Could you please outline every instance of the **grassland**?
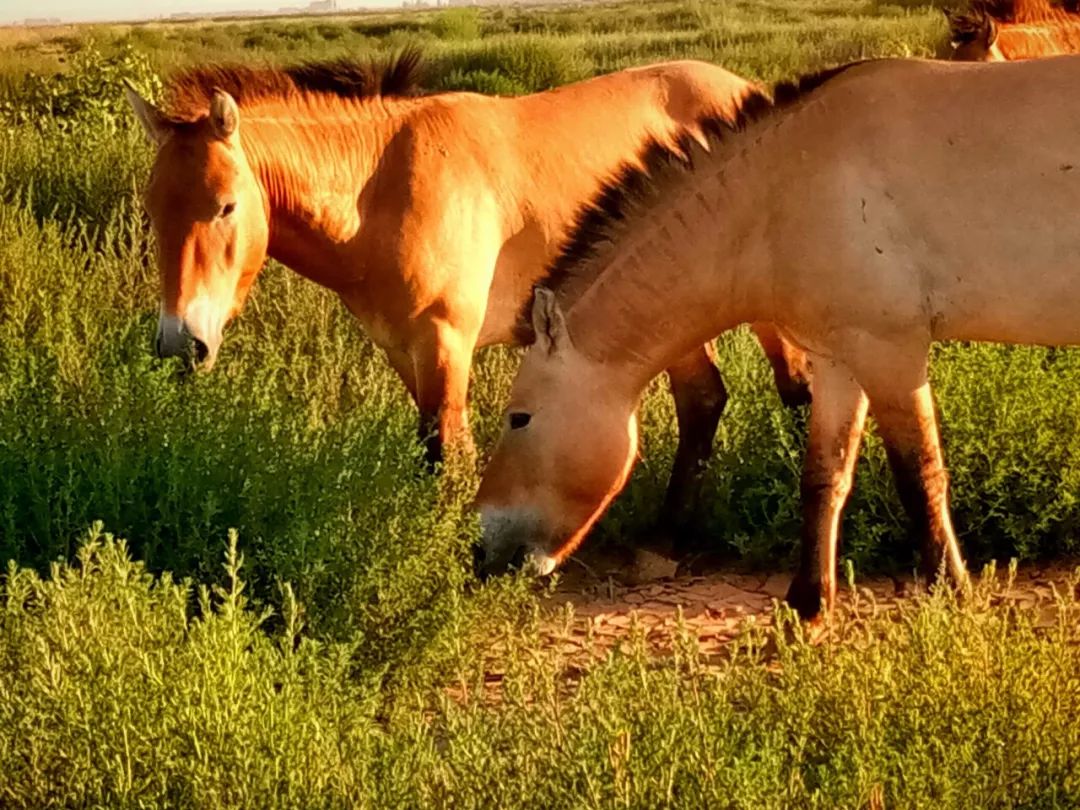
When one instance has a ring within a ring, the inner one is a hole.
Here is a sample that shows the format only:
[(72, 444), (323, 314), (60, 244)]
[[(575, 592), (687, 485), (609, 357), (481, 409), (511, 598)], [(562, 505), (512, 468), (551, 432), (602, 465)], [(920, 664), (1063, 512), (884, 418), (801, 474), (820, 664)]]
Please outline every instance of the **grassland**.
[[(983, 595), (961, 610), (945, 598), (913, 603), (900, 617), (846, 622), (847, 644), (819, 647), (750, 635), (720, 672), (702, 670), (691, 652), (659, 662), (633, 646), (581, 675), (535, 644), (534, 597), (522, 582), (478, 588), (467, 572), (472, 481), (424, 475), (414, 441), (414, 412), (382, 359), (333, 297), (275, 264), (268, 266), (243, 317), (230, 329), (216, 372), (185, 384), (150, 355), (157, 296), (152, 244), (136, 197), (151, 155), (122, 103), (121, 77), (154, 94), (170, 69), (207, 59), (286, 60), (384, 52), (417, 42), (429, 55), (432, 88), (524, 93), (631, 64), (681, 55), (709, 59), (766, 81), (871, 54), (932, 55), (945, 35), (939, 10), (840, 0), (663, 2), (594, 6), (89, 28), (0, 34), (0, 558), (14, 561), (0, 589), (0, 806), (395, 806), (1068, 807), (1080, 804), (1080, 708), (1075, 605), (1066, 597), (1056, 625), (1036, 630), (1035, 615)], [(1080, 354), (1068, 351), (949, 345), (936, 347), (933, 368), (963, 545), (973, 561), (1076, 554), (1080, 483)], [(788, 570), (795, 542), (802, 417), (780, 407), (758, 349), (740, 332), (719, 341), (720, 361), (733, 394), (709, 473), (701, 533), (734, 564)], [(847, 519), (845, 555), (858, 571), (907, 569), (912, 560), (881, 448), (870, 438)], [(595, 542), (631, 542), (650, 530), (675, 444), (672, 403), (658, 386), (645, 401), (643, 462)], [(497, 349), (482, 356), (474, 377), (475, 419), (480, 446), (490, 446), (516, 355)], [(479, 653), (498, 642), (509, 672), (498, 704), (471, 698), (483, 668)], [(233, 529), (245, 563), (221, 567)], [(128, 542), (123, 549), (90, 528), (98, 522)]]

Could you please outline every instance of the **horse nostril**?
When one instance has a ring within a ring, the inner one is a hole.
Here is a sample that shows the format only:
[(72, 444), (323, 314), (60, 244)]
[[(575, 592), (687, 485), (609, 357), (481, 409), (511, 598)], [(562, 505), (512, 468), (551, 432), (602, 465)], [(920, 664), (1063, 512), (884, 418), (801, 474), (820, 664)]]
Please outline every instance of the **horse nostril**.
[(193, 338), (194, 349), (196, 361), (200, 363), (204, 361), (209, 354), (208, 346), (202, 341), (197, 338)]
[(520, 545), (515, 551), (509, 562), (509, 567), (513, 570), (521, 571), (524, 566), (527, 554), (527, 549), (525, 545)]
[(164, 358), (163, 349), (163, 345), (160, 333), (155, 337), (154, 349), (155, 347), (155, 353), (158, 358)]

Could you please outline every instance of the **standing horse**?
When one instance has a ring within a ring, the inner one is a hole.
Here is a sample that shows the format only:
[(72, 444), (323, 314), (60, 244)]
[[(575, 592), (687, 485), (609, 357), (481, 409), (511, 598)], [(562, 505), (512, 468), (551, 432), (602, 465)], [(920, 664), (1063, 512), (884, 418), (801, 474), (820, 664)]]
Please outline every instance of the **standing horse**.
[(990, 0), (976, 0), (967, 11), (959, 12), (946, 11), (949, 24), (953, 61), (1013, 61), (1080, 52), (1080, 14), (1076, 13), (1075, 4), (1065, 7), (1053, 5), (1047, 0), (1015, 0), (1009, 4)]
[[(471, 449), (466, 407), (470, 366), (475, 347), (528, 339), (515, 329), (516, 315), (572, 224), (574, 214), (614, 172), (653, 139), (672, 146), (706, 114), (732, 121), (752, 85), (719, 67), (697, 62), (675, 62), (628, 70), (522, 98), (495, 98), (462, 92), (420, 97), (413, 95), (418, 57), (408, 52), (383, 67), (340, 62), (285, 69), (198, 68), (173, 79), (162, 111), (129, 90), (129, 101), (158, 150), (144, 199), (157, 237), (162, 292), (157, 344), (159, 355), (188, 355), (190, 342), (207, 367), (215, 361), (225, 324), (238, 313), (267, 255), (336, 292), (382, 349), (418, 405), (430, 460), (441, 459), (444, 441)], [(671, 362), (669, 372), (680, 424), (680, 442), (667, 499), (669, 516), (687, 513), (726, 398), (724, 385), (704, 345)], [(758, 325), (783, 398), (792, 403), (806, 396), (797, 353), (787, 351), (771, 327)]]
[[(1080, 171), (1080, 55), (1053, 59), (988, 65), (910, 60), (873, 61), (840, 68), (777, 91), (777, 103), (747, 100), (743, 126), (712, 125), (709, 152), (687, 143), (693, 167), (662, 145), (650, 150), (648, 181), (633, 168), (608, 192), (555, 268), (578, 276), (589, 288), (565, 314), (552, 294), (538, 289), (532, 312), (537, 341), (527, 352), (514, 383), (505, 426), (477, 494), (483, 534), (477, 553), (482, 573), (496, 573), (515, 563), (548, 572), (571, 551), (625, 483), (636, 455), (638, 398), (651, 378), (690, 348), (742, 322), (765, 319), (808, 353), (814, 382), (808, 445), (802, 476), (802, 557), (786, 599), (806, 618), (835, 599), (837, 536), (868, 408), (874, 415), (904, 506), (922, 540), (922, 568), (932, 575), (943, 565), (958, 582), (967, 577), (947, 504), (947, 481), (928, 376), (928, 353), (932, 340), (973, 340), (1045, 345), (1080, 344)], [(1023, 109), (1023, 116), (999, 116), (999, 109)]]

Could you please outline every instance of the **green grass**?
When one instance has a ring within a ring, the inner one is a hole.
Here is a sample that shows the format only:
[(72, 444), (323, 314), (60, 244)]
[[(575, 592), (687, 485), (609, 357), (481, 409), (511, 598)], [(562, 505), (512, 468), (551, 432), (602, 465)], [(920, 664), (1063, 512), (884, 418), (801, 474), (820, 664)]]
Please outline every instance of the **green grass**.
[[(204, 59), (286, 60), (384, 52), (418, 42), (430, 56), (429, 86), (518, 94), (658, 58), (707, 57), (749, 77), (770, 80), (862, 55), (934, 53), (945, 30), (937, 9), (841, 0), (657, 2), (114, 27), (0, 35), (0, 559), (16, 561), (0, 585), (0, 806), (13, 806), (609, 806), (862, 807), (880, 793), (889, 807), (1074, 806), (1077, 797), (1076, 648), (1070, 628), (1036, 634), (1026, 613), (999, 607), (961, 610), (945, 601), (912, 604), (900, 619), (851, 626), (852, 644), (834, 648), (789, 647), (780, 675), (761, 666), (761, 653), (747, 648), (717, 676), (701, 672), (691, 654), (657, 663), (635, 649), (599, 664), (568, 692), (564, 661), (535, 647), (531, 594), (519, 582), (478, 589), (468, 575), (473, 480), (424, 474), (414, 439), (416, 414), (382, 358), (333, 296), (271, 262), (227, 338), (215, 373), (186, 382), (151, 356), (158, 293), (152, 246), (137, 195), (152, 157), (121, 98), (122, 77), (154, 95), (163, 72)], [(1080, 483), (1080, 352), (952, 345), (936, 347), (933, 366), (962, 544), (973, 561), (1076, 554)], [(766, 364), (746, 332), (719, 340), (720, 359), (732, 396), (708, 474), (700, 535), (735, 565), (790, 571), (796, 539), (803, 417), (779, 406)], [(913, 559), (880, 446), (870, 437), (848, 513), (844, 554), (861, 571), (907, 570)], [(626, 543), (650, 533), (677, 440), (672, 403), (659, 382), (643, 404), (643, 462), (592, 542)], [(474, 374), (474, 421), (480, 447), (491, 447), (516, 358), (513, 350), (483, 352)], [(446, 682), (474, 685), (497, 635), (509, 674), (500, 704), (446, 699)], [(243, 605), (235, 568), (219, 573), (232, 529), (245, 556)], [(128, 541), (127, 551), (86, 537), (96, 521)], [(224, 592), (200, 597), (197, 584), (223, 584)]]
[[(272, 628), (268, 614), (247, 604), (239, 558), (233, 548), (214, 589), (152, 578), (126, 558), (124, 546), (95, 537), (81, 549), (77, 567), (55, 566), (47, 580), (12, 566), (0, 594), (0, 801), (9, 808), (57, 806), (126, 807), (730, 807), (759, 809), (800, 807), (1069, 808), (1080, 802), (1080, 605), (1061, 594), (1048, 626), (1036, 627), (1037, 611), (1000, 601), (1003, 592), (982, 585), (962, 607), (946, 596), (908, 599), (895, 613), (860, 619), (841, 615), (838, 644), (808, 645), (783, 613), (776, 631), (747, 630), (724, 663), (706, 669), (697, 657), (691, 640), (676, 632), (677, 654), (655, 659), (640, 642), (630, 641), (582, 674), (541, 646), (534, 620), (508, 622), (488, 614), (485, 637), (459, 635), (449, 679), (456, 690), (398, 688), (388, 704), (385, 689), (355, 669), (351, 645), (308, 638), (288, 590)], [(497, 695), (484, 687), (482, 658), (493, 643), (500, 643), (505, 676)]]
[[(41, 72), (67, 69), (74, 54), (93, 46), (108, 55), (130, 47), (149, 56), (158, 71), (167, 72), (183, 65), (215, 60), (260, 60), (273, 62), (385, 52), (409, 44), (419, 44), (438, 65), (441, 57), (460, 59), (469, 52), (486, 52), (487, 47), (513, 53), (519, 43), (527, 50), (535, 38), (589, 60), (591, 70), (607, 71), (646, 61), (671, 58), (711, 59), (747, 76), (769, 81), (828, 62), (878, 55), (932, 55), (945, 39), (944, 15), (930, 4), (883, 3), (870, 0), (652, 0), (548, 7), (502, 7), (254, 21), (242, 20), (132, 26), (92, 26), (22, 35), (0, 53), (0, 82), (20, 78), (28, 67)], [(532, 84), (525, 91), (543, 89)]]

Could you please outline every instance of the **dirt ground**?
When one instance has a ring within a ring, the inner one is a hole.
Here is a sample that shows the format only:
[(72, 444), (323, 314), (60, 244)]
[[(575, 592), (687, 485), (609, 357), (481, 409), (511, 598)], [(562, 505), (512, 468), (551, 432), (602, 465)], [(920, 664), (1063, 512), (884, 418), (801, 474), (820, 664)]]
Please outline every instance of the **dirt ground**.
[[(758, 573), (737, 572), (731, 565), (694, 566), (692, 573), (680, 573), (672, 561), (648, 551), (609, 548), (578, 553), (564, 564), (554, 589), (542, 598), (538, 641), (545, 654), (555, 654), (570, 689), (584, 672), (619, 644), (640, 637), (658, 658), (672, 654), (674, 645), (692, 637), (697, 642), (697, 664), (709, 669), (730, 658), (735, 642), (751, 623), (760, 628), (772, 627), (776, 603), (784, 598), (793, 571)], [(1012, 603), (1025, 610), (1035, 611), (1035, 626), (1050, 628), (1059, 620), (1059, 595), (1080, 601), (1080, 559), (1020, 566), (1010, 585), (1008, 562), (997, 565), (989, 592), (993, 603)], [(842, 620), (832, 628), (823, 622), (806, 628), (807, 638), (817, 644), (830, 637), (841, 644), (850, 621), (889, 611), (925, 592), (925, 585), (912, 576), (858, 578), (853, 592), (841, 575), (837, 611)], [(479, 693), (457, 683), (446, 690), (455, 700), (466, 701), (482, 695), (484, 700), (499, 703), (505, 674), (504, 642), (492, 638), (486, 649), (483, 684)], [(973, 568), (972, 576), (981, 583), (984, 571)], [(761, 651), (767, 656), (772, 643), (767, 641)]]
[[(594, 656), (626, 638), (634, 626), (658, 653), (669, 652), (673, 633), (680, 625), (695, 636), (704, 659), (723, 655), (724, 647), (737, 637), (748, 620), (764, 627), (773, 624), (774, 601), (783, 600), (792, 572), (785, 570), (767, 574), (735, 573), (729, 568), (676, 576), (674, 564), (652, 553), (627, 551), (620, 557), (585, 557), (568, 560), (554, 593), (544, 599), (545, 621), (542, 632), (551, 644), (561, 646), (568, 655)], [(994, 598), (1039, 610), (1038, 624), (1052, 624), (1056, 615), (1054, 588), (1061, 594), (1076, 588), (1077, 561), (1063, 561), (1050, 564), (1020, 566), (1010, 588), (1006, 588), (1008, 563), (998, 564), (995, 576), (1001, 587)], [(858, 579), (856, 585), (857, 594), (853, 594), (841, 576), (839, 603), (859, 613), (888, 610), (919, 592), (924, 587), (911, 576)]]

